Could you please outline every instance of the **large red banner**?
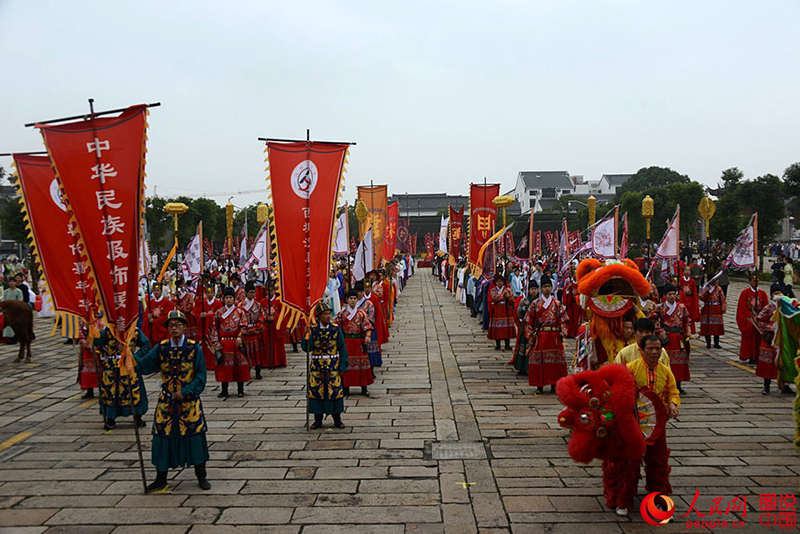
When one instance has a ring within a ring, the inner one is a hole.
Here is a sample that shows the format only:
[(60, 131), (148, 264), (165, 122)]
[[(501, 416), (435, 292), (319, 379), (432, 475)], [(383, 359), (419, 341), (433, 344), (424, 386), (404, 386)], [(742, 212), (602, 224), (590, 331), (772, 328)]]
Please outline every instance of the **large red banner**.
[(388, 186), (384, 185), (377, 186), (357, 186), (357, 192), (358, 198), (365, 203), (367, 210), (367, 218), (360, 227), (360, 236), (362, 240), (370, 227), (373, 227), (373, 260), (372, 269), (376, 269), (380, 266), (383, 256), (384, 241), (387, 222), (387, 194)]
[(450, 205), (449, 210), (450, 237), (449, 246), (449, 253), (452, 260), (454, 262), (458, 260), (459, 256), (463, 231), (463, 222), (464, 206), (462, 206), (460, 210), (456, 211)]
[(281, 301), (295, 312), (292, 322), (297, 322), (301, 315), (308, 315), (323, 296), (329, 276), (334, 220), (349, 145), (308, 142), (285, 143), (268, 142), (267, 146), (270, 183), (278, 258)]
[[(145, 105), (137, 105), (129, 108), (117, 117), (108, 118), (104, 117), (60, 125), (39, 125), (51, 160), (61, 184), (66, 206), (83, 248), (79, 251), (91, 267), (91, 274), (97, 289), (100, 307), (105, 312), (105, 320), (115, 335), (128, 338), (133, 336), (138, 316), (138, 260), (143, 210), (143, 197), (147, 109)], [(132, 369), (132, 363), (126, 351), (123, 363)]]
[[(89, 320), (94, 297), (89, 277), (89, 270), (78, 252), (81, 248), (62, 197), (58, 181), (47, 156), (14, 155), (18, 184), (26, 217), (30, 224), (30, 229), (35, 255), (43, 273), (56, 312)], [(68, 330), (67, 325), (75, 325), (72, 317), (61, 316), (62, 331), (70, 337), (78, 336), (73, 327)]]
[(478, 256), (480, 249), (494, 232), (494, 226), (497, 215), (497, 209), (491, 201), (499, 195), (500, 184), (484, 185), (470, 184), (469, 238), (468, 261), (478, 268)]
[(398, 220), (397, 241), (397, 249), (402, 253), (409, 253), (411, 250), (411, 236), (409, 232), (409, 221), (407, 218)]
[(417, 241), (418, 233), (416, 233), (410, 236), (410, 248), (409, 253), (412, 254), (416, 254), (417, 252)]
[(394, 202), (388, 205), (387, 212), (387, 220), (385, 232), (384, 246), (382, 252), (382, 258), (387, 261), (391, 261), (394, 257), (397, 246), (397, 239), (399, 215), (399, 202)]

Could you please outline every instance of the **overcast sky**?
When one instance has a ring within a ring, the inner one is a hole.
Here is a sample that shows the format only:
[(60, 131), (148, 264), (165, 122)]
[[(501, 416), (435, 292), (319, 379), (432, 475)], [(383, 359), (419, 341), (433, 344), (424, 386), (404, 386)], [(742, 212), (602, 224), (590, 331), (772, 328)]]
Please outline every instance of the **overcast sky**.
[[(628, 173), (649, 165), (668, 166), (706, 184), (715, 184), (722, 170), (737, 165), (750, 178), (766, 173), (781, 174), (786, 166), (800, 159), (800, 41), (798, 0), (720, 1), (571, 0), (346, 2), (298, 1), (227, 2), (202, 0), (144, 2), (0, 0), (0, 56), (5, 77), (0, 85), (0, 152), (41, 149), (41, 136), (23, 123), (86, 112), (88, 97), (95, 97), (98, 110), (145, 102), (162, 102), (150, 115), (148, 186), (163, 196), (208, 194), (224, 204), (227, 192), (265, 188), (261, 136), (303, 138), (308, 127), (314, 139), (358, 142), (351, 151), (346, 197), (353, 198), (356, 184), (387, 183), (390, 193), (431, 192), (466, 194), (469, 182), (498, 181), (510, 190), (519, 170), (564, 170), (596, 181), (604, 173)], [(263, 200), (262, 194), (235, 197), (238, 206)]]

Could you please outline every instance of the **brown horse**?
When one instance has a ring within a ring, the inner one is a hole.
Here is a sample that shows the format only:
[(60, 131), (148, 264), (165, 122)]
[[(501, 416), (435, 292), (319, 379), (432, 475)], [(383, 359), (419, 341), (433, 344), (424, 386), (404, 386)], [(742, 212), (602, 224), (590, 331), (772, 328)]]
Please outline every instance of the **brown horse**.
[(2, 311), (6, 327), (12, 328), (19, 344), (19, 353), (16, 362), (21, 361), (27, 349), (26, 361), (31, 361), (31, 345), (35, 337), (33, 329), (33, 313), (31, 307), (26, 303), (19, 301), (10, 300), (0, 302), (0, 311)]

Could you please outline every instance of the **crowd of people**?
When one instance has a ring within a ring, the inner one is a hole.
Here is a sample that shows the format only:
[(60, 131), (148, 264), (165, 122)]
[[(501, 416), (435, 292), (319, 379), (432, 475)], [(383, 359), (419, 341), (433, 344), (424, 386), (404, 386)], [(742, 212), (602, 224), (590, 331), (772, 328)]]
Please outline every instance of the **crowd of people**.
[[(720, 337), (725, 335), (724, 317), (727, 311), (728, 270), (721, 264), (717, 276), (709, 275), (690, 254), (685, 261), (641, 271), (650, 287), (649, 293), (635, 298), (634, 306), (614, 320), (590, 324), (585, 297), (578, 294), (577, 261), (563, 270), (563, 280), (559, 281), (550, 256), (531, 262), (501, 259), (491, 277), (476, 274), (463, 260), (455, 264), (442, 255), (433, 262), (432, 272), (479, 321), (496, 350), (512, 351), (511, 365), (519, 375), (527, 375), (529, 384), (540, 395), (548, 385), (554, 393), (558, 381), (572, 372), (599, 368), (608, 362), (626, 365), (638, 387), (647, 386), (661, 398), (670, 418), (677, 417), (685, 384), (691, 380), (690, 359), (693, 338), (704, 340), (708, 350), (721, 349)], [(760, 288), (757, 273), (749, 274), (749, 286), (740, 294), (736, 311), (740, 360), (754, 366), (756, 375), (763, 379), (762, 395), (770, 395), (772, 381), (777, 379), (779, 391), (794, 395), (789, 379), (776, 364), (776, 301), (785, 294), (791, 295), (791, 262), (779, 259), (769, 296)], [(626, 516), (632, 505), (638, 479), (639, 464), (604, 464), (604, 481), (608, 506)], [(648, 491), (670, 494), (668, 450), (664, 436), (648, 447), (644, 459)], [(575, 358), (567, 359), (564, 340), (577, 337)], [(594, 345), (588, 352), (591, 357), (581, 361), (580, 353), (589, 338)], [(619, 486), (620, 476), (629, 483)]]
[[(82, 324), (77, 342), (81, 350), (78, 381), (86, 399), (94, 396), (94, 388), (99, 389), (99, 405), (105, 431), (115, 429), (119, 417), (132, 416), (135, 426), (144, 427), (148, 403), (143, 375), (160, 372), (162, 383), (153, 425), (152, 463), (156, 466), (157, 478), (146, 489), (152, 493), (166, 487), (168, 469), (193, 465), (201, 488), (210, 489), (205, 464), (208, 459), (207, 426), (200, 396), (206, 386), (210, 370), (220, 387), (219, 399), (231, 397), (230, 384), (236, 383), (236, 396), (244, 398), (246, 385), (253, 379), (262, 380), (264, 370), (287, 366), (286, 344), (296, 353), (299, 345), (307, 355), (307, 385), (308, 411), (314, 418), (310, 430), (321, 428), (324, 416), (330, 415), (335, 428), (343, 429), (344, 400), (355, 387), (366, 397), (375, 379), (375, 369), (384, 365), (382, 346), (388, 341), (398, 296), (415, 267), (409, 255), (398, 255), (395, 259), (367, 273), (363, 280), (356, 280), (347, 258), (334, 265), (325, 292), (308, 323), (304, 318), (291, 324), (281, 320), (283, 307), (276, 275), (251, 269), (241, 273), (230, 263), (220, 271), (223, 260), (209, 260), (200, 278), (191, 283), (179, 277), (154, 282), (151, 276), (142, 277), (139, 321), (134, 334), (127, 339), (128, 348), (111, 334), (99, 312), (93, 324)], [(127, 349), (133, 354), (136, 365), (130, 373), (119, 363)]]

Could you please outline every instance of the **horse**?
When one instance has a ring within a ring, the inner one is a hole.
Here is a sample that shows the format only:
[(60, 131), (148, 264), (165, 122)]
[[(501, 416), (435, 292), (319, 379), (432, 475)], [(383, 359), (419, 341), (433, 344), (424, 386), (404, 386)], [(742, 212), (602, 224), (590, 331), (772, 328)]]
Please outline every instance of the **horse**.
[(15, 361), (21, 362), (27, 349), (26, 361), (31, 361), (31, 345), (35, 337), (33, 329), (33, 313), (31, 307), (26, 303), (19, 301), (10, 300), (0, 302), (0, 310), (3, 314), (4, 326), (12, 328), (19, 344), (19, 354)]

